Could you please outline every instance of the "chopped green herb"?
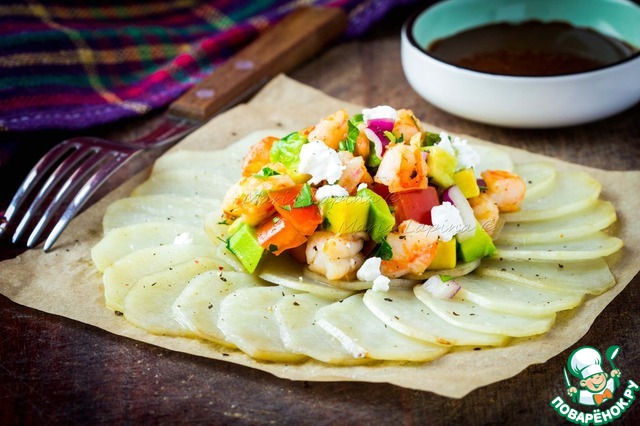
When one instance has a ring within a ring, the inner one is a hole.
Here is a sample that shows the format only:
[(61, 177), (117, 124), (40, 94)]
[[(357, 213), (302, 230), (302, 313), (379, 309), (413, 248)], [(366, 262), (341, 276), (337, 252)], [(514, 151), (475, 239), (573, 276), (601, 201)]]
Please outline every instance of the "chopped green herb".
[(307, 207), (313, 204), (313, 194), (310, 186), (307, 182), (302, 188), (300, 192), (297, 196), (292, 207), (297, 208)]
[(354, 152), (355, 148), (355, 142), (349, 140), (339, 141), (339, 150), (342, 151), (348, 151), (352, 153)]
[(268, 249), (270, 252), (274, 252), (278, 250), (278, 246), (273, 244), (270, 244), (268, 248)]
[(432, 146), (440, 141), (440, 135), (436, 133), (430, 132), (425, 132), (424, 144), (422, 145), (428, 146)]
[(351, 152), (354, 152), (356, 145), (356, 143), (360, 133), (358, 126), (364, 122), (363, 115), (361, 114), (356, 114), (349, 118), (348, 122), (348, 126), (347, 139), (345, 142), (345, 149), (339, 148), (342, 150), (347, 150)]
[(279, 222), (280, 218), (279, 216), (275, 216), (274, 218), (273, 216), (272, 222), (275, 223)]
[(227, 221), (226, 220), (222, 220), (222, 221), (217, 222), (217, 224), (226, 225), (227, 223)]
[(441, 278), (441, 279), (443, 283), (449, 281), (453, 279), (454, 277), (450, 275), (448, 275), (442, 274), (438, 276)]
[[(387, 137), (390, 142), (395, 143), (397, 142), (397, 138), (396, 137), (392, 132), (388, 131), (384, 131), (384, 135)], [(402, 135), (401, 136), (402, 138)]]
[(269, 167), (263, 167), (258, 174), (254, 174), (254, 177), (261, 178), (261, 179), (272, 176), (281, 175), (277, 171)]
[(387, 260), (385, 261), (391, 260), (393, 253), (392, 248), (385, 238), (383, 238), (382, 242), (374, 248), (373, 256), (378, 257), (379, 257), (383, 260)]
[(291, 206), (289, 205), (282, 205), (281, 207), (282, 209), (287, 211), (291, 211)]
[(327, 217), (324, 217), (322, 223), (322, 227), (323, 229), (327, 229), (331, 226), (330, 222)]
[(367, 166), (375, 168), (379, 166), (381, 162), (381, 158), (377, 155), (374, 142), (370, 141), (369, 144), (370, 148), (370, 152), (369, 156), (367, 160)]

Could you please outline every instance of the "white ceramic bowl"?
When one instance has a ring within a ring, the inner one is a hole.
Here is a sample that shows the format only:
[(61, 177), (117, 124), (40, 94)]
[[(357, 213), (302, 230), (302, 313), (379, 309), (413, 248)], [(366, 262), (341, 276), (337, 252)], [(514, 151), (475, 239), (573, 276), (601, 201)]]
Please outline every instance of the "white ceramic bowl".
[(531, 128), (559, 127), (580, 124), (611, 116), (632, 106), (640, 100), (640, 52), (620, 62), (591, 71), (555, 76), (533, 77), (507, 76), (474, 71), (445, 63), (428, 54), (422, 49), (434, 41), (470, 28), (497, 22), (520, 22), (533, 19), (543, 21), (560, 20), (577, 26), (590, 28), (625, 41), (636, 47), (640, 47), (640, 6), (625, 0), (447, 0), (426, 9), (408, 21), (402, 29), (401, 53), (403, 69), (410, 84), (425, 100), (450, 113), (476, 121), (508, 127)]

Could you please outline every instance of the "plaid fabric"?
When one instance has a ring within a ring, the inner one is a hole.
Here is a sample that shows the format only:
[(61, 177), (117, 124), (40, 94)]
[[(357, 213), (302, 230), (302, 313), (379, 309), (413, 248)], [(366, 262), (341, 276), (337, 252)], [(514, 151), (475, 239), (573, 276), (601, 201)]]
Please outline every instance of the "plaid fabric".
[(355, 37), (363, 33), (397, 4), (410, 3), (416, 0), (167, 0), (138, 1), (134, 0), (67, 1), (26, 0), (0, 2), (0, 130), (19, 131), (49, 129), (81, 129), (145, 113), (168, 104), (214, 69), (218, 65), (288, 13), (301, 5), (312, 4), (340, 7), (349, 12), (350, 25), (346, 37)]

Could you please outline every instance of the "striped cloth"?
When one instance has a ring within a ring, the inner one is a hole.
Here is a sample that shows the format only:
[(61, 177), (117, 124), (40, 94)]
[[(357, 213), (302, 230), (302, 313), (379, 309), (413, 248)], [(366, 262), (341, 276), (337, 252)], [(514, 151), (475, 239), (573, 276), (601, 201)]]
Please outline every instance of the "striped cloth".
[(56, 1), (48, 0), (0, 1), (0, 130), (15, 131), (54, 129), (82, 129), (142, 114), (166, 105), (273, 24), (297, 7), (312, 4), (344, 8), (349, 14), (349, 26), (346, 37), (357, 37), (381, 19), (393, 6), (414, 2), (415, 0), (236, 0), (98, 0), (90, 2), (79, 0)]

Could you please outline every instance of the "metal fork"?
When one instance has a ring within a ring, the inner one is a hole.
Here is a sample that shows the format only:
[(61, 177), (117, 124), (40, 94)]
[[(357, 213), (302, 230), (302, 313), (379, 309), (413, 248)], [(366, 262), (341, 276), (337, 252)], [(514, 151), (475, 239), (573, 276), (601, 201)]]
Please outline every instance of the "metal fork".
[[(37, 244), (47, 229), (53, 227), (46, 238), (43, 250), (48, 251), (71, 220), (91, 199), (97, 199), (147, 165), (182, 137), (199, 126), (212, 116), (239, 102), (255, 91), (258, 86), (280, 73), (289, 71), (312, 57), (343, 32), (347, 21), (345, 13), (338, 8), (304, 7), (290, 14), (248, 46), (216, 69), (213, 73), (170, 105), (161, 125), (147, 136), (129, 144), (119, 143), (91, 137), (74, 138), (62, 142), (49, 151), (33, 168), (18, 190), (5, 213), (4, 221), (0, 225), (0, 238), (15, 227), (11, 242), (17, 243), (25, 233), (29, 233), (26, 244), (30, 248)], [(29, 198), (31, 203), (20, 217)], [(38, 217), (44, 207), (44, 213)]]
[[(5, 213), (5, 221), (0, 227), (0, 236), (15, 228), (11, 239), (14, 244), (19, 242), (23, 234), (27, 234), (26, 246), (32, 248), (39, 242), (44, 232), (50, 229), (44, 245), (44, 250), (48, 252), (59, 236), (73, 218), (94, 195), (102, 195), (116, 187), (128, 177), (147, 166), (159, 155), (196, 126), (194, 121), (184, 119), (167, 121), (153, 132), (134, 142), (127, 144), (91, 137), (80, 137), (66, 140), (57, 145), (44, 155), (32, 169), (18, 189)], [(126, 173), (115, 173), (126, 169)]]

